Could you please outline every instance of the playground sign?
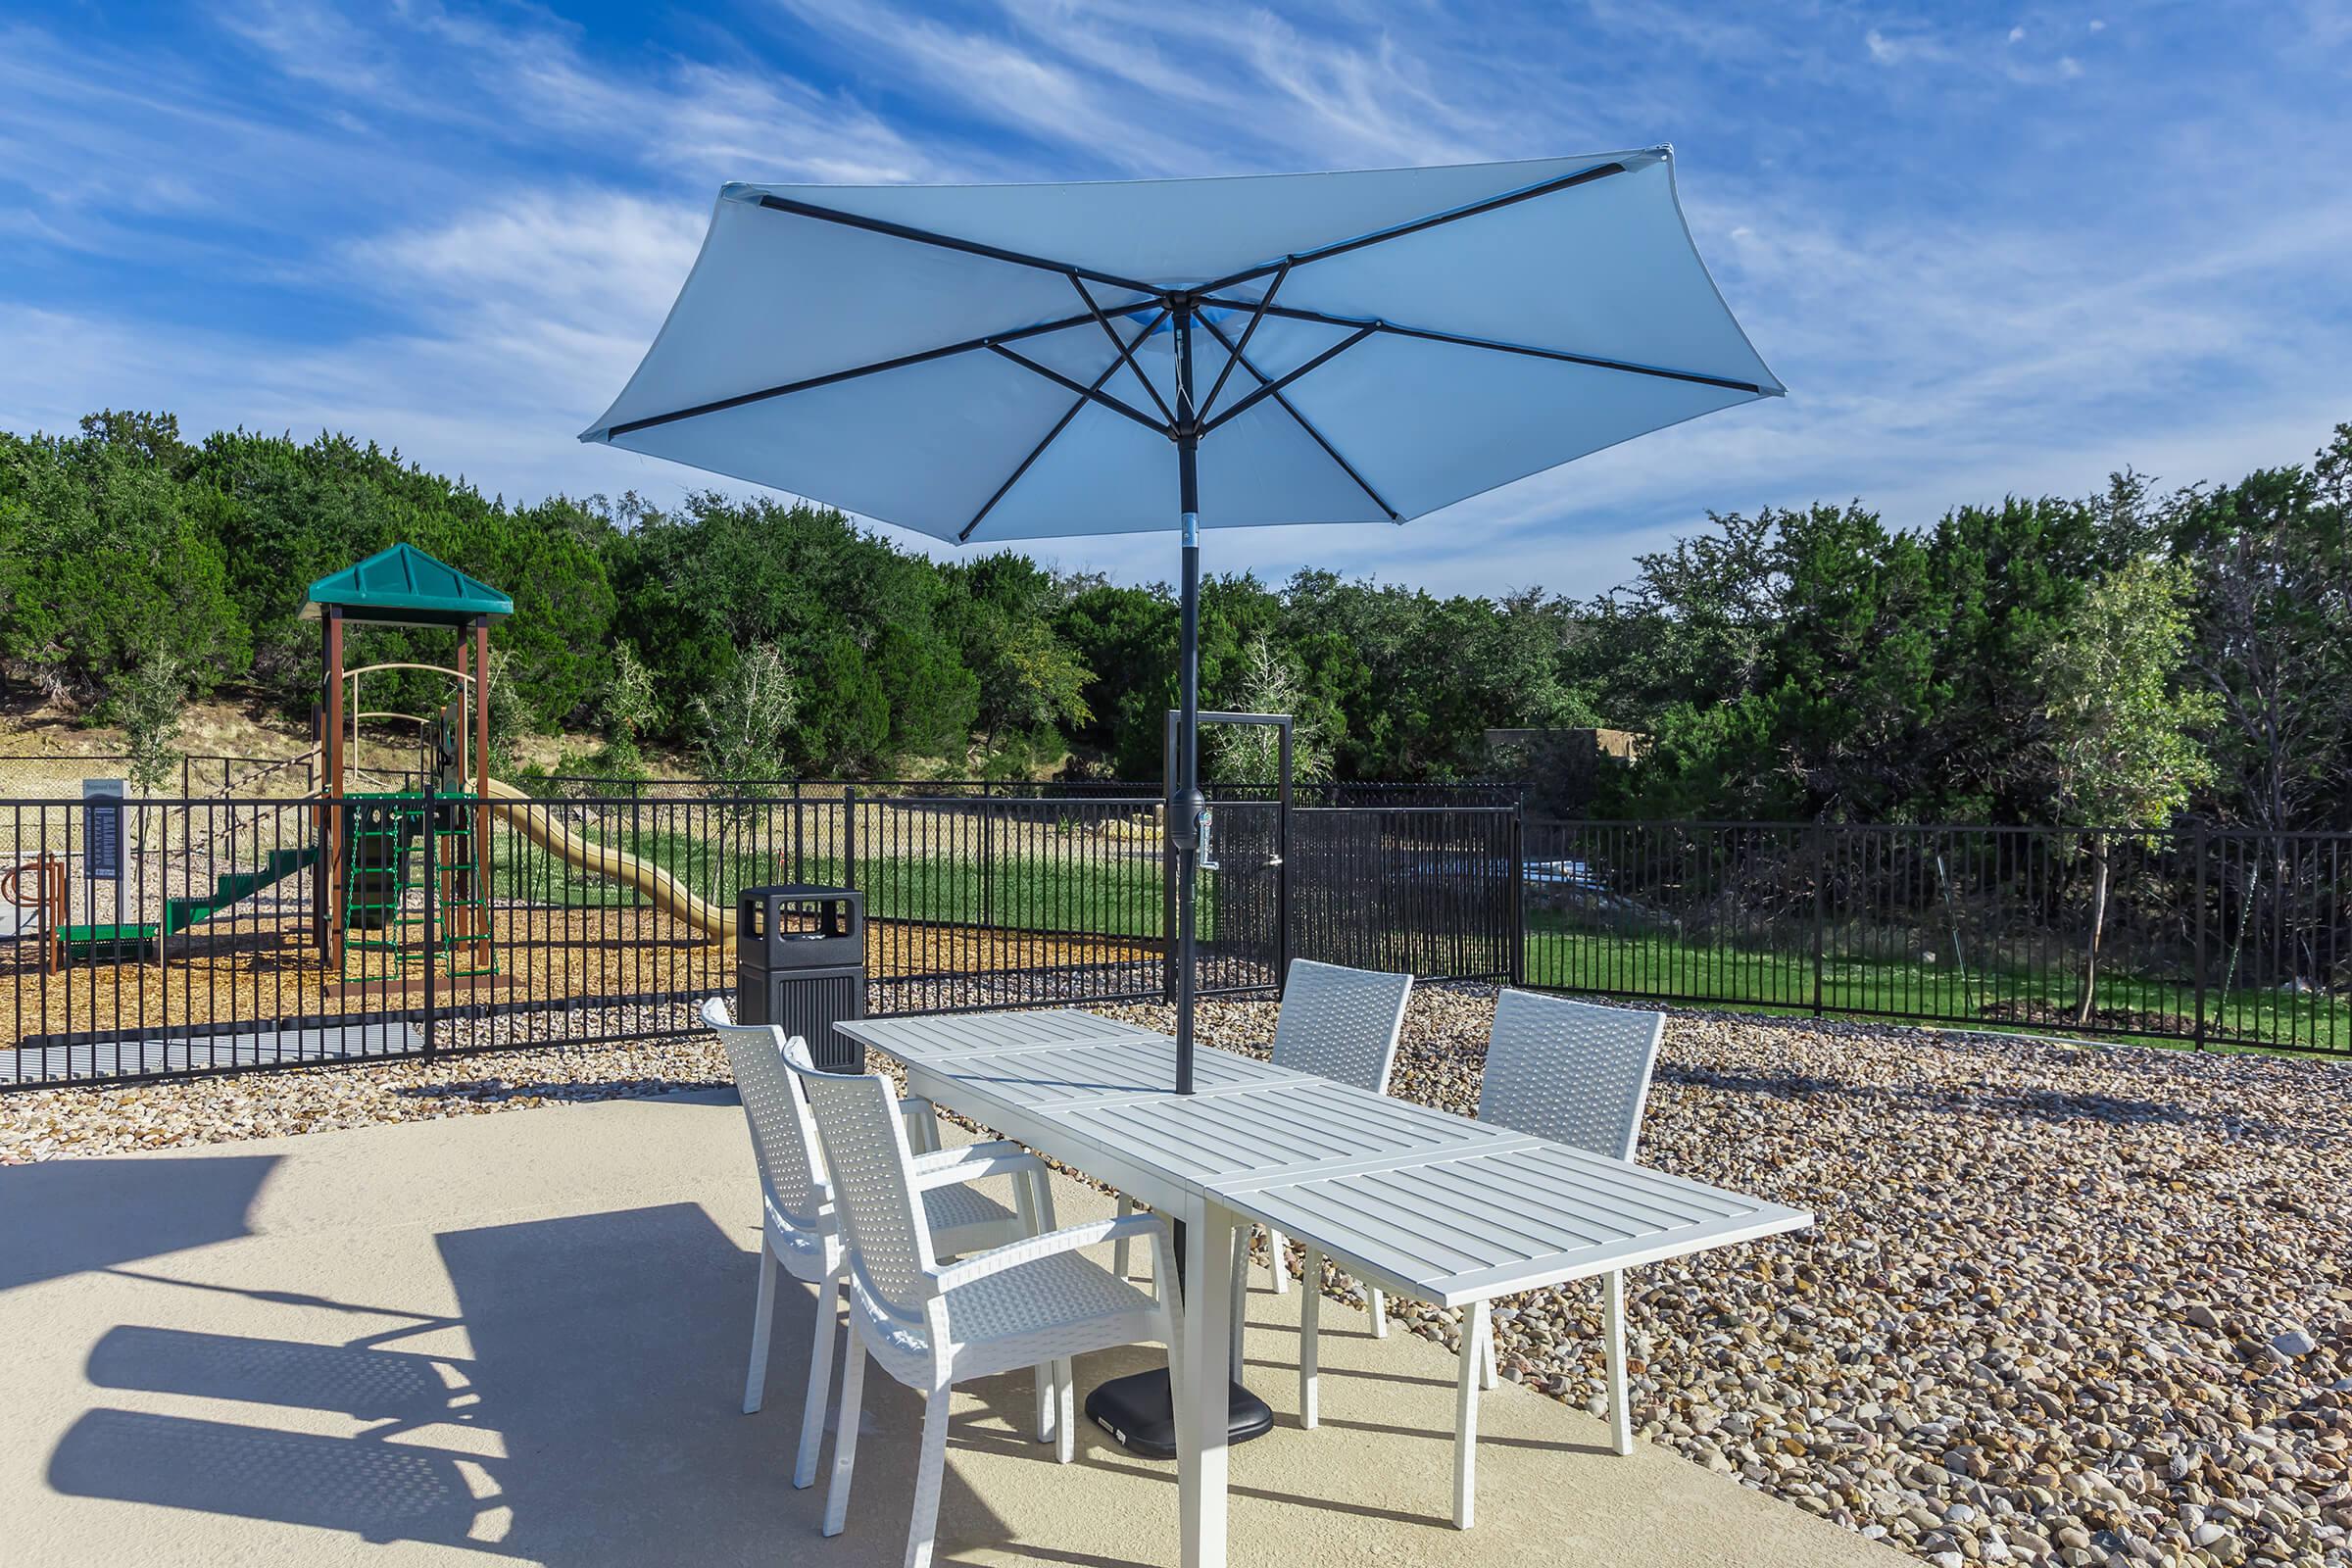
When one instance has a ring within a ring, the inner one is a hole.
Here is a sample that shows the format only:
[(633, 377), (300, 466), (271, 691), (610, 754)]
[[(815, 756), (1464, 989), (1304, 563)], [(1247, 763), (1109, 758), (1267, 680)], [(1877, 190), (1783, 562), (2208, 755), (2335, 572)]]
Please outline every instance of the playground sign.
[(85, 805), (83, 845), (84, 876), (89, 879), (119, 880), (121, 876), (121, 840), (122, 801), (125, 790), (122, 779), (84, 779), (81, 791)]

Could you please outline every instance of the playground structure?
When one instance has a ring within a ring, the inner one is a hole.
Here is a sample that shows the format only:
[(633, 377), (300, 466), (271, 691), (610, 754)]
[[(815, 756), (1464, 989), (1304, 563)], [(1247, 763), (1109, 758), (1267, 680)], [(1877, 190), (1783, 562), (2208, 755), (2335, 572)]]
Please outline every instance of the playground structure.
[[(408, 546), (397, 546), (310, 585), (304, 614), (321, 622), (319, 691), (312, 749), (264, 769), (314, 786), (285, 796), (157, 798), (104, 794), (0, 802), (0, 1087), (596, 1039), (642, 1038), (692, 1029), (696, 1005), (735, 985), (735, 898), (744, 888), (785, 882), (839, 884), (865, 893), (868, 980), (899, 1006), (957, 1007), (1087, 998), (1134, 1001), (1161, 994), (1163, 866), (1156, 838), (1133, 832), (1138, 796), (876, 789), (860, 782), (755, 790), (711, 781), (595, 795), (549, 782), (528, 793), (491, 775), (487, 702), (493, 623), (513, 612), (508, 596)], [(421, 627), (448, 636), (448, 662), (417, 647), (376, 663), (351, 634), (369, 626)], [(416, 738), (412, 766), (371, 751), (404, 731)], [(1231, 965), (1239, 986), (1262, 984), (1267, 964), (1248, 956)], [(446, 682), (445, 695), (389, 703), (380, 697), (402, 674), (404, 695)]]
[[(420, 985), (426, 968), (453, 990), (477, 990), (501, 984), (498, 901), (493, 897), (493, 825), (504, 825), (579, 875), (611, 880), (708, 943), (726, 941), (735, 933), (732, 905), (704, 898), (658, 866), (564, 824), (554, 809), (490, 775), (487, 696), (491, 623), (513, 612), (510, 597), (404, 543), (310, 585), (302, 615), (321, 622), (320, 698), (317, 719), (318, 782), (307, 831), (295, 842), (258, 846), (251, 826), (224, 854), (210, 840), (236, 836), (236, 819), (205, 836), (191, 803), (180, 803), (181, 842), (174, 854), (184, 891), (127, 914), (118, 890), (116, 918), (74, 921), (68, 860), (43, 849), (0, 873), (0, 908), (40, 942), (42, 967), (164, 960), (194, 928), (308, 875), (308, 932), (332, 988)], [(349, 664), (348, 632), (367, 625), (434, 627), (454, 633), (453, 662), (445, 665), (404, 660)], [(419, 745), (404, 789), (354, 789), (363, 725), (413, 724)], [(365, 679), (416, 670), (448, 679), (452, 696), (432, 711), (416, 713), (364, 706)]]

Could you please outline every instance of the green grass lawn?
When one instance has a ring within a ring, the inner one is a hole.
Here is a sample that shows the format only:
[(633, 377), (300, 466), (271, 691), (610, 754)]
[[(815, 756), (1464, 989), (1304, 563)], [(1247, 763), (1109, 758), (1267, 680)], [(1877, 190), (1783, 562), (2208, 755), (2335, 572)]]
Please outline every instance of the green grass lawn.
[[(854, 878), (871, 919), (934, 921), (1044, 932), (1154, 939), (1161, 935), (1161, 868), (1157, 856), (1108, 850), (1102, 844), (1031, 834), (1018, 853), (1000, 853), (985, 866), (975, 855), (858, 856)], [(1799, 921), (1763, 936), (1771, 945), (1692, 942), (1670, 933), (1590, 928), (1549, 910), (1530, 909), (1526, 939), (1525, 982), (1541, 987), (1809, 1013), (1816, 1004), (1810, 927)], [(1988, 1028), (2045, 1032), (2074, 1013), (2079, 956), (2072, 949), (2035, 953), (2033, 962), (1959, 966), (1927, 959), (1909, 935), (1886, 931), (1863, 940), (1840, 930), (1823, 956), (1820, 1003), (1825, 1011), (1880, 1014)], [(2328, 996), (2242, 988), (2207, 995), (2208, 1042), (2352, 1053), (2352, 1009)], [(740, 851), (701, 835), (622, 827), (610, 842), (672, 874), (706, 899), (730, 903), (742, 888), (796, 879), (769, 837)], [(621, 884), (584, 874), (504, 830), (493, 853), (498, 895), (562, 907), (630, 906), (637, 897)], [(2190, 1031), (2195, 1006), (2194, 991), (2185, 983), (2109, 966), (2098, 985), (2098, 1033), (2122, 1039)], [(840, 886), (846, 869), (837, 852), (805, 856), (797, 880)], [(1215, 935), (1215, 900), (1201, 904), (1202, 936)]]
[[(977, 857), (857, 857), (854, 885), (864, 895), (868, 918), (938, 921), (1071, 934), (1157, 938), (1162, 925), (1160, 862), (1155, 856), (1106, 855), (1093, 846), (1063, 854), (998, 855), (985, 868)], [(734, 851), (696, 834), (625, 830), (611, 837), (614, 846), (668, 872), (707, 900), (730, 904), (743, 888), (795, 880), (788, 853), (780, 857), (764, 840), (756, 849)], [(630, 889), (608, 879), (583, 873), (511, 833), (501, 833), (493, 857), (493, 877), (499, 896), (558, 906), (628, 906), (637, 901)], [(843, 885), (845, 866), (839, 854), (803, 856), (797, 880), (817, 885)], [(1203, 935), (1213, 929), (1213, 899), (1202, 904)]]
[[(1530, 911), (1524, 974), (1529, 985), (1810, 1013), (1814, 1004), (1814, 968), (1807, 930), (1784, 932), (1786, 951), (1687, 942), (1670, 934), (1573, 929), (1554, 915)], [(1825, 1010), (1885, 1013), (1997, 1029), (2036, 1030), (2072, 1013), (2078, 997), (2079, 956), (2054, 952), (2033, 966), (2003, 965), (1960, 969), (1912, 957), (1857, 954), (1832, 944), (1821, 966), (1821, 1002)], [(2352, 1007), (2329, 996), (2243, 988), (2207, 994), (2208, 1041), (2352, 1052)], [(2104, 1033), (2123, 1038), (2169, 1026), (2186, 1033), (2194, 1020), (2195, 993), (2185, 981), (2160, 979), (2103, 968), (2095, 999)]]

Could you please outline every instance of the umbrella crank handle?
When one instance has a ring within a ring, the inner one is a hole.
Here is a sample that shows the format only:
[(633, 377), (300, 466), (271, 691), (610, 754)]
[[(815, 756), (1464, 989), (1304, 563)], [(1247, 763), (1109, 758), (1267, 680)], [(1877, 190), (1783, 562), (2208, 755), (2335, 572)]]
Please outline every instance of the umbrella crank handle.
[(1197, 870), (1215, 870), (1219, 868), (1213, 853), (1213, 809), (1198, 789), (1180, 793), (1171, 805), (1169, 835), (1172, 846), (1180, 853), (1189, 851), (1194, 855)]

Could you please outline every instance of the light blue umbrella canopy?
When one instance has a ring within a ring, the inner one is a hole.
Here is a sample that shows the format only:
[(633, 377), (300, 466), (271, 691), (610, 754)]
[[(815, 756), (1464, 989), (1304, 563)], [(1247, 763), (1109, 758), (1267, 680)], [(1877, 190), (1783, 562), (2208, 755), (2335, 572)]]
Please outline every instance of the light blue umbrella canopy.
[(726, 185), (696, 264), (658, 337), (618, 399), (583, 437), (773, 487), (943, 539), (970, 543), (1170, 529), (1179, 525), (1174, 312), (1194, 292), (1201, 527), (1404, 520), (1635, 436), (1782, 390), (1719, 296), (1688, 233), (1666, 149), (1480, 166), (1123, 183), (875, 187)]
[(1178, 859), (1178, 1087), (1190, 1088), (1193, 876), (1202, 811), (1197, 785), (1198, 529), (1294, 523), (1400, 522), (1642, 434), (1782, 390), (1713, 286), (1680, 211), (1668, 148), (1525, 162), (1282, 176), (1003, 186), (723, 186), (699, 257), (659, 335), (616, 401), (582, 437), (772, 487), (940, 538), (967, 544), (1183, 528), (1180, 754), (1168, 823)]

